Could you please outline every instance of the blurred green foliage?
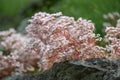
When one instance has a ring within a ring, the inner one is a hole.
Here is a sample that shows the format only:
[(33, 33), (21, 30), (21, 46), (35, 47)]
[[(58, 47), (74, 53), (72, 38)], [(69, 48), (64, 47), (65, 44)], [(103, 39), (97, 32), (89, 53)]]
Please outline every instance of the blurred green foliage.
[[(26, 26), (26, 23), (24, 23), (28, 21), (21, 21), (23, 20), (27, 20), (27, 18), (29, 18), (35, 13), (39, 11), (43, 11), (41, 10), (44, 9), (48, 10), (51, 6), (57, 2), (56, 0), (0, 0), (0, 30), (4, 30), (10, 28), (10, 27), (14, 27), (16, 29), (21, 26), (21, 25)], [(24, 24), (21, 24), (22, 23)]]
[(0, 12), (1, 10), (2, 14), (9, 15), (15, 15), (18, 11), (21, 7), (22, 9), (22, 6), (27, 4), (29, 1), (30, 0), (0, 0)]
[(10, 27), (16, 26), (13, 24), (16, 24), (19, 20), (20, 19), (16, 17), (20, 9), (25, 5), (26, 5), (29, 0), (18, 0), (20, 1), (16, 0), (0, 0), (0, 29), (5, 30), (3, 29), (8, 29)]
[(58, 12), (60, 12), (59, 11), (63, 13), (63, 15), (72, 16), (76, 18), (74, 19), (79, 19), (77, 18), (81, 17), (92, 20), (95, 24), (96, 28), (96, 33), (101, 33), (102, 35), (101, 31), (103, 27), (103, 25), (102, 25), (104, 21), (103, 16), (103, 14), (106, 14), (110, 12), (120, 12), (120, 6), (119, 8), (120, 2), (120, 0), (0, 0), (0, 27), (3, 26), (5, 27), (2, 29), (6, 29), (5, 26), (12, 27), (16, 26), (16, 27), (20, 25), (18, 24), (22, 22), (21, 21), (26, 19), (33, 15), (35, 12), (42, 11), (51, 13)]

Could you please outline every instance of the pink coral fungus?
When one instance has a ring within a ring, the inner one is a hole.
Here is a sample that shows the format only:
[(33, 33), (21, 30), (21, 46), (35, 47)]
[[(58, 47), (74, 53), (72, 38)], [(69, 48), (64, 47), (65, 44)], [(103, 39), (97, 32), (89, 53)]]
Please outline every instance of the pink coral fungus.
[[(30, 22), (28, 26), (26, 28), (26, 32), (27, 30), (28, 34), (24, 35), (18, 33), (13, 29), (8, 30), (10, 31), (4, 31), (0, 32), (0, 49), (3, 48), (9, 54), (5, 55), (4, 56), (4, 51), (0, 50), (0, 77), (4, 77), (10, 75), (24, 74), (33, 71), (33, 72), (37, 69), (41, 70), (39, 71), (43, 71), (50, 68), (55, 62), (59, 62), (67, 60), (84, 60), (90, 58), (99, 58), (103, 57), (110, 58), (117, 58), (120, 52), (120, 21), (118, 21), (117, 26), (118, 27), (109, 27), (106, 29), (106, 33), (107, 33), (105, 37), (109, 43), (104, 47), (98, 45), (95, 43), (99, 40), (99, 36), (97, 36), (94, 32), (95, 28), (93, 23), (90, 21), (80, 18), (76, 21), (75, 21), (73, 17), (64, 16), (63, 17), (61, 12), (53, 14), (49, 14), (44, 12), (39, 12), (34, 15), (29, 21)], [(106, 53), (111, 53), (109, 54), (104, 54)]]
[[(44, 13), (38, 12), (40, 13), (36, 13), (30, 20), (30, 23), (26, 29), (28, 33), (32, 35), (36, 40), (34, 41), (38, 41), (40, 42), (36, 44), (42, 48), (40, 48), (33, 46), (34, 50), (38, 49), (39, 51), (40, 57), (41, 57), (39, 65), (40, 65), (40, 68), (46, 69), (52, 66), (53, 64), (53, 63), (62, 61), (67, 60), (71, 60), (82, 59), (84, 54), (94, 54), (92, 48), (96, 49), (95, 48), (95, 34), (93, 33), (94, 31), (94, 24), (90, 21), (88, 21), (84, 19), (80, 18), (76, 21), (75, 21), (73, 17), (64, 16), (63, 17), (61, 12), (53, 14)], [(33, 43), (37, 43), (35, 42), (33, 41)]]

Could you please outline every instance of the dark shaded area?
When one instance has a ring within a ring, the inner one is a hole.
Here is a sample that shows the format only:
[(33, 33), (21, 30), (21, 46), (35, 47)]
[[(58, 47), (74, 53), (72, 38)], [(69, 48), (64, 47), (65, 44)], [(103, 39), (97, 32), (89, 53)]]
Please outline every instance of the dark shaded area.
[(120, 80), (120, 69), (119, 71), (120, 67), (120, 59), (113, 59), (111, 60), (103, 58), (101, 59), (97, 58), (99, 59), (89, 59), (85, 61), (80, 61), (82, 60), (76, 61), (68, 61), (57, 63), (54, 64), (52, 68), (40, 74), (26, 75), (19, 76), (15, 76), (4, 79), (1, 80)]

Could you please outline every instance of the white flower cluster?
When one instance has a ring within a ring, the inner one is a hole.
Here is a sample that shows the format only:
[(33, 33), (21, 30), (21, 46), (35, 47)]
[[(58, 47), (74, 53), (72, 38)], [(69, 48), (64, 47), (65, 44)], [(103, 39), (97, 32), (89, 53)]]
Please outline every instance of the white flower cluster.
[[(17, 32), (13, 29), (9, 29), (11, 30), (5, 31), (0, 32), (0, 37), (1, 41), (0, 44), (0, 48), (4, 50), (2, 51), (1, 49), (0, 54), (0, 77), (2, 77), (10, 75), (20, 74), (24, 73), (28, 71), (34, 70), (33, 66), (37, 64), (37, 62), (36, 60), (39, 60), (35, 57), (37, 56), (38, 57), (36, 54), (32, 53), (28, 53), (25, 48), (27, 43), (30, 41), (30, 37), (26, 36), (28, 35), (23, 36), (22, 34), (16, 33)], [(30, 61), (35, 61), (36, 63), (32, 62)]]
[[(9, 75), (24, 74), (30, 71), (35, 71), (33, 70), (37, 68), (35, 67), (39, 67), (39, 70), (43, 71), (50, 68), (55, 62), (59, 62), (67, 60), (75, 60), (91, 58), (99, 58), (103, 57), (110, 58), (118, 57), (118, 55), (120, 52), (120, 21), (118, 21), (117, 27), (107, 27), (106, 32), (107, 33), (105, 37), (111, 43), (106, 46), (107, 47), (102, 47), (98, 45), (96, 45), (96, 41), (100, 40), (99, 39), (99, 34), (97, 37), (94, 32), (95, 28), (93, 23), (90, 21), (80, 18), (76, 21), (75, 21), (73, 17), (64, 16), (63, 17), (61, 12), (53, 14), (49, 14), (44, 12), (38, 12), (40, 13), (36, 13), (29, 21), (31, 23), (27, 26), (26, 31), (28, 32), (29, 36), (27, 35), (23, 35), (18, 33), (13, 29), (8, 30), (10, 31), (4, 31), (0, 32), (0, 50), (2, 47), (5, 51), (5, 52), (1, 50), (0, 53), (0, 77), (8, 76)], [(104, 53), (109, 52), (112, 54), (108, 55)], [(3, 54), (7, 53), (7, 55)]]
[(105, 20), (106, 18), (107, 22), (104, 23), (105, 28), (106, 26), (105, 33), (106, 31), (105, 39), (107, 40), (108, 44), (107, 46), (106, 44), (106, 50), (110, 53), (115, 55), (115, 54), (119, 55), (120, 53), (120, 13), (116, 12), (111, 12), (113, 13), (109, 13), (103, 16)]
[(116, 21), (120, 18), (120, 13), (116, 12), (110, 12), (112, 13), (104, 14), (103, 17), (105, 20), (105, 22), (103, 24), (104, 27), (116, 26), (117, 21), (116, 23)]
[[(40, 58), (39, 65), (40, 69), (45, 70), (49, 68), (53, 65), (53, 63), (62, 61), (67, 60), (74, 60), (90, 58), (95, 57), (101, 57), (99, 56), (98, 55), (98, 53), (104, 53), (103, 48), (101, 47), (96, 46), (95, 43), (96, 42), (95, 39), (96, 37), (94, 31), (94, 24), (90, 21), (88, 21), (84, 19), (80, 18), (76, 21), (75, 21), (73, 17), (63, 16), (62, 17), (62, 13), (58, 12), (60, 13), (51, 14), (39, 12), (40, 13), (36, 13), (30, 20), (30, 23), (26, 29), (28, 33), (32, 35), (34, 40), (33, 41), (31, 45), (28, 46), (31, 48), (27, 50), (29, 50), (36, 51), (39, 55), (40, 53)], [(102, 56), (104, 54), (100, 55)], [(98, 51), (99, 49), (99, 52)], [(103, 51), (100, 51), (101, 50)], [(89, 57), (86, 57), (87, 56)]]
[(106, 32), (106, 36), (104, 36), (108, 39), (109, 43), (106, 47), (107, 51), (108, 51), (112, 54), (118, 54), (119, 56), (120, 52), (120, 20), (118, 20), (117, 25), (116, 27), (107, 27), (105, 31)]

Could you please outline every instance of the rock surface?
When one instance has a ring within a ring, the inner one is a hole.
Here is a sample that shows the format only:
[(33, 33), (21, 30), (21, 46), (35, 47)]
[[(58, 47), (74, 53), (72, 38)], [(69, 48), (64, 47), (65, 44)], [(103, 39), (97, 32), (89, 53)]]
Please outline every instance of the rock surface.
[(47, 70), (40, 74), (36, 74), (30, 75), (13, 76), (3, 79), (0, 80), (120, 80), (120, 59), (110, 59), (100, 58), (102, 59), (97, 58), (95, 59), (90, 59), (83, 61), (80, 60), (76, 61), (68, 61), (57, 63), (55, 63), (51, 69)]

